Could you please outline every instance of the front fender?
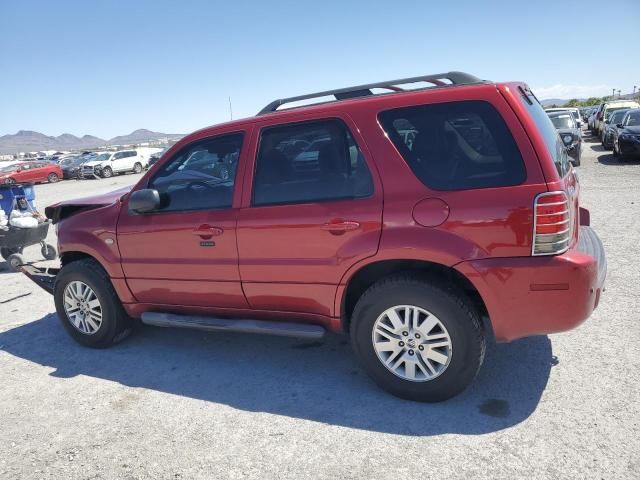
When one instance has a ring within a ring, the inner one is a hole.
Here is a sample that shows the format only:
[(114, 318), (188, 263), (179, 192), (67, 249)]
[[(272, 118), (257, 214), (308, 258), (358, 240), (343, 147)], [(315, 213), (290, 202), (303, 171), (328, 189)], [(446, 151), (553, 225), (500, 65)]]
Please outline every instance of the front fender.
[(73, 252), (83, 253), (92, 257), (99, 262), (111, 278), (124, 278), (117, 241), (116, 230), (116, 224), (120, 207), (120, 202), (111, 205), (79, 213), (61, 222), (58, 227), (58, 246), (60, 255)]

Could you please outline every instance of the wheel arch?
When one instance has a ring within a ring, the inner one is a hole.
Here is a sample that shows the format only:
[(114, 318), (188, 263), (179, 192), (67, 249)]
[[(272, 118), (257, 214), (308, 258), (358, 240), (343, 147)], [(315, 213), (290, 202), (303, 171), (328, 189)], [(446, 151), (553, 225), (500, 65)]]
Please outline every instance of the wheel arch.
[(61, 267), (64, 267), (72, 263), (83, 260), (91, 260), (95, 262), (103, 269), (110, 280), (119, 298), (122, 303), (132, 303), (136, 301), (124, 278), (115, 278), (111, 275), (110, 270), (103, 260), (97, 256), (80, 250), (69, 250), (60, 254), (60, 259)]
[(490, 323), (488, 319), (488, 311), (484, 300), (474, 284), (464, 275), (453, 267), (426, 260), (404, 259), (387, 259), (373, 262), (362, 266), (354, 272), (345, 283), (342, 290), (338, 295), (339, 302), (336, 306), (336, 313), (340, 319), (343, 332), (349, 332), (351, 318), (356, 304), (361, 295), (371, 286), (378, 281), (387, 276), (403, 272), (410, 272), (428, 279), (447, 282), (466, 294), (476, 309), (483, 322), (486, 332), (492, 332)]

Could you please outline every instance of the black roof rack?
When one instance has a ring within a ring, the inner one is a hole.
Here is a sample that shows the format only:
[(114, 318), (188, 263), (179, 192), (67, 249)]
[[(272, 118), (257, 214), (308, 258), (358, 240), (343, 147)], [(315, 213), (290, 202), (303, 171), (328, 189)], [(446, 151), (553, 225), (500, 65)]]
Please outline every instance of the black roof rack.
[[(260, 115), (277, 111), (278, 107), (288, 103), (327, 96), (333, 96), (337, 100), (342, 100), (353, 98), (373, 95), (371, 89), (376, 88), (387, 89), (393, 91), (403, 91), (405, 90), (396, 86), (399, 85), (421, 82), (427, 82), (431, 83), (435, 86), (442, 86), (472, 84), (485, 82), (484, 81), (472, 75), (463, 72), (451, 71), (453, 72), (442, 73), (385, 81), (325, 91), (293, 97), (278, 99), (274, 100), (257, 113)], [(451, 83), (446, 83), (442, 80), (447, 80)]]

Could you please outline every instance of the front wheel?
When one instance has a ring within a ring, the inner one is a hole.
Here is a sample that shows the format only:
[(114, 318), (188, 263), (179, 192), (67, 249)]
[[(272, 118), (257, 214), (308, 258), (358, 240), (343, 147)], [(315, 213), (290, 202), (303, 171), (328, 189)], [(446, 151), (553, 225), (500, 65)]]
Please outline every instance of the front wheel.
[(410, 400), (428, 402), (436, 402), (448, 399), (463, 391), (474, 379), (484, 359), (485, 341), (483, 330), (477, 313), (466, 296), (453, 287), (449, 287), (415, 276), (402, 274), (389, 277), (376, 283), (365, 292), (356, 304), (351, 323), (351, 340), (355, 353), (364, 369), (380, 387), (397, 396)]
[(6, 258), (7, 263), (10, 271), (14, 272), (18, 272), (20, 266), (26, 264), (25, 259), (21, 253), (13, 253)]
[(55, 183), (59, 181), (59, 177), (55, 172), (54, 174), (53, 172), (49, 174), (47, 178), (49, 183)]
[(105, 167), (102, 171), (102, 177), (105, 178), (109, 178), (113, 176), (113, 172), (111, 168), (109, 167)]
[(80, 344), (94, 348), (105, 348), (115, 343), (126, 336), (131, 330), (131, 322), (124, 311), (107, 274), (98, 263), (93, 260), (80, 260), (64, 266), (58, 274), (54, 286), (54, 299), (57, 313), (66, 331)]
[(3, 259), (7, 260), (9, 256), (16, 253), (20, 254), (24, 251), (22, 247), (16, 247), (12, 248), (2, 247), (4, 248), (0, 248), (0, 255)]
[(5, 180), (5, 184), (12, 185), (10, 184), (14, 184), (16, 183), (15, 179), (11, 178), (8, 178)]
[(53, 245), (44, 243), (41, 247), (41, 253), (43, 257), (47, 260), (54, 260), (57, 256), (57, 252), (54, 246)]
[(137, 174), (141, 173), (143, 169), (141, 164), (137, 162), (137, 163), (134, 164), (133, 168), (133, 172)]

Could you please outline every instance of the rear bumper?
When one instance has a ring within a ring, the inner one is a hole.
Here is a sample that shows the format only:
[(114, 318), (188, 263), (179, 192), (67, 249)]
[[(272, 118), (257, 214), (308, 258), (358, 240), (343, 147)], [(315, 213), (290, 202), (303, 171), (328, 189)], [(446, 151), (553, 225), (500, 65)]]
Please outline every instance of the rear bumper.
[(498, 341), (509, 341), (528, 336), (561, 332), (575, 328), (586, 320), (598, 305), (606, 278), (607, 264), (603, 245), (594, 230), (587, 226), (581, 226), (578, 245), (561, 255), (545, 257), (498, 258), (463, 262), (455, 267), (472, 282), (482, 296), (487, 308), (495, 336)]

